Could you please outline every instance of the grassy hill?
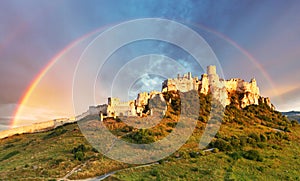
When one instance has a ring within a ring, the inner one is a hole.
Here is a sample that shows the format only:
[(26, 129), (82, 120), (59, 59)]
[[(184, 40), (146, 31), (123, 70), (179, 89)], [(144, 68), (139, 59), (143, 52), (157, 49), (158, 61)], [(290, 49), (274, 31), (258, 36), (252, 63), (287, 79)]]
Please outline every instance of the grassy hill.
[[(240, 110), (233, 104), (226, 107), (220, 130), (207, 148), (213, 151), (199, 150), (198, 144), (209, 117), (211, 101), (211, 96), (200, 95), (200, 112), (196, 127), (193, 134), (186, 143), (176, 152), (155, 164), (143, 167), (118, 162), (105, 157), (90, 145), (81, 133), (77, 124), (69, 124), (58, 128), (54, 130), (41, 133), (17, 135), (0, 140), (0, 180), (60, 180), (92, 178), (113, 171), (121, 170), (105, 179), (110, 180), (237, 180), (299, 180), (300, 160), (300, 125), (295, 121), (290, 121), (280, 113), (272, 110), (263, 104), (250, 106)], [(146, 130), (136, 129), (123, 123), (119, 120), (106, 119), (105, 124), (114, 134), (127, 141), (137, 143), (149, 143), (160, 139), (171, 133), (177, 123), (180, 110), (180, 101), (176, 92), (164, 94), (165, 98), (171, 98), (165, 117), (157, 126)], [(98, 122), (98, 117), (86, 117), (84, 121)], [(233, 95), (232, 99), (238, 101), (238, 95)], [(148, 118), (135, 118), (139, 121), (144, 121)]]

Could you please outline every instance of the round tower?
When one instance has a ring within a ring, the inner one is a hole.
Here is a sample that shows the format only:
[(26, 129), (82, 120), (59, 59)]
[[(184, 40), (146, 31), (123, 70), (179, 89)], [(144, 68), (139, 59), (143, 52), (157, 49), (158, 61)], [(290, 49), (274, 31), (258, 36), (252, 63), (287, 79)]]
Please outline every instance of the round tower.
[(216, 66), (215, 65), (211, 65), (207, 67), (207, 74), (210, 75), (215, 75), (216, 73)]

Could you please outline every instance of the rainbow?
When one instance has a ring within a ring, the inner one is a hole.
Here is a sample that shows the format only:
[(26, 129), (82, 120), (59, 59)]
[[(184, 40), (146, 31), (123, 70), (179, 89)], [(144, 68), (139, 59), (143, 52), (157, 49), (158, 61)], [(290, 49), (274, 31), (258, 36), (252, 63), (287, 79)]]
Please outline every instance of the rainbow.
[(87, 38), (96, 34), (102, 31), (111, 25), (107, 25), (107, 26), (97, 29), (77, 39), (71, 43), (53, 57), (47, 64), (36, 76), (31, 82), (25, 91), (25, 92), (18, 102), (17, 104), (18, 106), (14, 112), (13, 117), (10, 121), (10, 128), (13, 128), (17, 126), (19, 122), (18, 121), (20, 117), (21, 112), (25, 109), (22, 105), (26, 105), (28, 101), (30, 96), (39, 83), (50, 69), (54, 66), (57, 61), (66, 53), (74, 47), (83, 41)]
[[(107, 25), (89, 33), (81, 37), (74, 41), (54, 56), (49, 62), (37, 75), (31, 82), (30, 84), (21, 98), (18, 103), (18, 105), (25, 105), (28, 101), (30, 96), (36, 87), (46, 74), (53, 66), (64, 54), (84, 40), (88, 37), (100, 32), (113, 25)], [(189, 23), (189, 24), (199, 28), (203, 29), (208, 32), (212, 33), (228, 42), (229, 43), (234, 47), (240, 51), (258, 68), (269, 83), (272, 88), (273, 91), (277, 93), (273, 82), (267, 71), (265, 71), (263, 67), (254, 56), (240, 46), (234, 41), (228, 37), (221, 33), (211, 29), (210, 28), (203, 25), (197, 24), (193, 24)], [(10, 128), (16, 127), (17, 126), (19, 122), (18, 122), (20, 115), (23, 110), (23, 106), (18, 106), (15, 111), (11, 120)]]

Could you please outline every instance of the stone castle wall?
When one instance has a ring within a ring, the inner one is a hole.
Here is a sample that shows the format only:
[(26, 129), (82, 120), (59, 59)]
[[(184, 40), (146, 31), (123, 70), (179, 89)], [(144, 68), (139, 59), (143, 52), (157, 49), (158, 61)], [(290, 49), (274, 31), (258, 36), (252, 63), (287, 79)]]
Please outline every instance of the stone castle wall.
[(56, 128), (56, 127), (61, 126), (67, 123), (71, 123), (77, 121), (75, 120), (69, 119), (63, 118), (65, 119), (57, 119), (43, 122), (35, 123), (31, 125), (14, 128), (7, 130), (1, 131), (0, 134), (0, 139), (18, 134), (31, 133), (41, 132), (44, 131)]

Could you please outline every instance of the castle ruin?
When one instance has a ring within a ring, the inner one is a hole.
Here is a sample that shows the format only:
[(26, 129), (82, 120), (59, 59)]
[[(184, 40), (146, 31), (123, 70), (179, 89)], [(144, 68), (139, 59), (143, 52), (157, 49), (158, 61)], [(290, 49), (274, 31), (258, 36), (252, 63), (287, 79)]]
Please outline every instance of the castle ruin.
[(146, 114), (150, 115), (153, 114), (153, 110), (149, 109), (149, 102), (158, 96), (160, 101), (164, 102), (163, 92), (175, 91), (186, 92), (193, 90), (195, 90), (205, 95), (212, 94), (214, 98), (218, 99), (219, 101), (224, 107), (231, 104), (231, 95), (238, 93), (239, 95), (239, 102), (238, 102), (240, 109), (250, 105), (257, 105), (261, 103), (268, 105), (271, 109), (275, 109), (269, 98), (265, 98), (260, 96), (259, 88), (255, 79), (251, 79), (249, 83), (239, 78), (235, 78), (227, 80), (220, 79), (216, 71), (216, 66), (211, 65), (207, 67), (207, 73), (203, 74), (200, 79), (197, 77), (192, 77), (191, 71), (181, 76), (178, 74), (176, 78), (172, 78), (165, 80), (162, 84), (162, 91), (143, 92), (138, 94), (136, 99), (124, 102), (121, 102), (119, 98), (108, 98), (107, 104), (105, 104), (94, 106), (90, 106), (88, 110), (80, 115), (78, 115), (74, 118), (53, 120), (34, 124), (32, 125), (2, 131), (0, 134), (0, 138), (8, 137), (15, 134), (30, 133), (52, 129), (65, 124), (76, 122), (90, 115), (100, 115), (101, 121), (105, 117), (130, 116), (142, 116)]
[(166, 80), (162, 83), (162, 91), (143, 92), (138, 94), (136, 99), (125, 102), (121, 102), (118, 98), (108, 98), (108, 104), (106, 104), (95, 106), (90, 106), (88, 112), (89, 115), (93, 115), (101, 113), (106, 117), (127, 116), (141, 116), (145, 113), (149, 100), (153, 99), (155, 96), (159, 96), (162, 101), (164, 100), (163, 95), (164, 92), (174, 91), (187, 92), (193, 90), (195, 90), (205, 95), (211, 93), (214, 97), (220, 101), (223, 106), (228, 106), (231, 102), (231, 95), (237, 93), (241, 96), (240, 99), (239, 105), (242, 109), (250, 105), (258, 105), (259, 102), (266, 103), (270, 108), (274, 109), (274, 107), (271, 103), (269, 98), (264, 98), (260, 96), (259, 88), (255, 79), (251, 79), (250, 83), (238, 78), (234, 78), (227, 80), (220, 79), (218, 73), (217, 75), (216, 66), (212, 65), (207, 67), (207, 73), (201, 75), (200, 79), (197, 77), (192, 77), (191, 71), (181, 77), (179, 73), (176, 78), (170, 78)]

